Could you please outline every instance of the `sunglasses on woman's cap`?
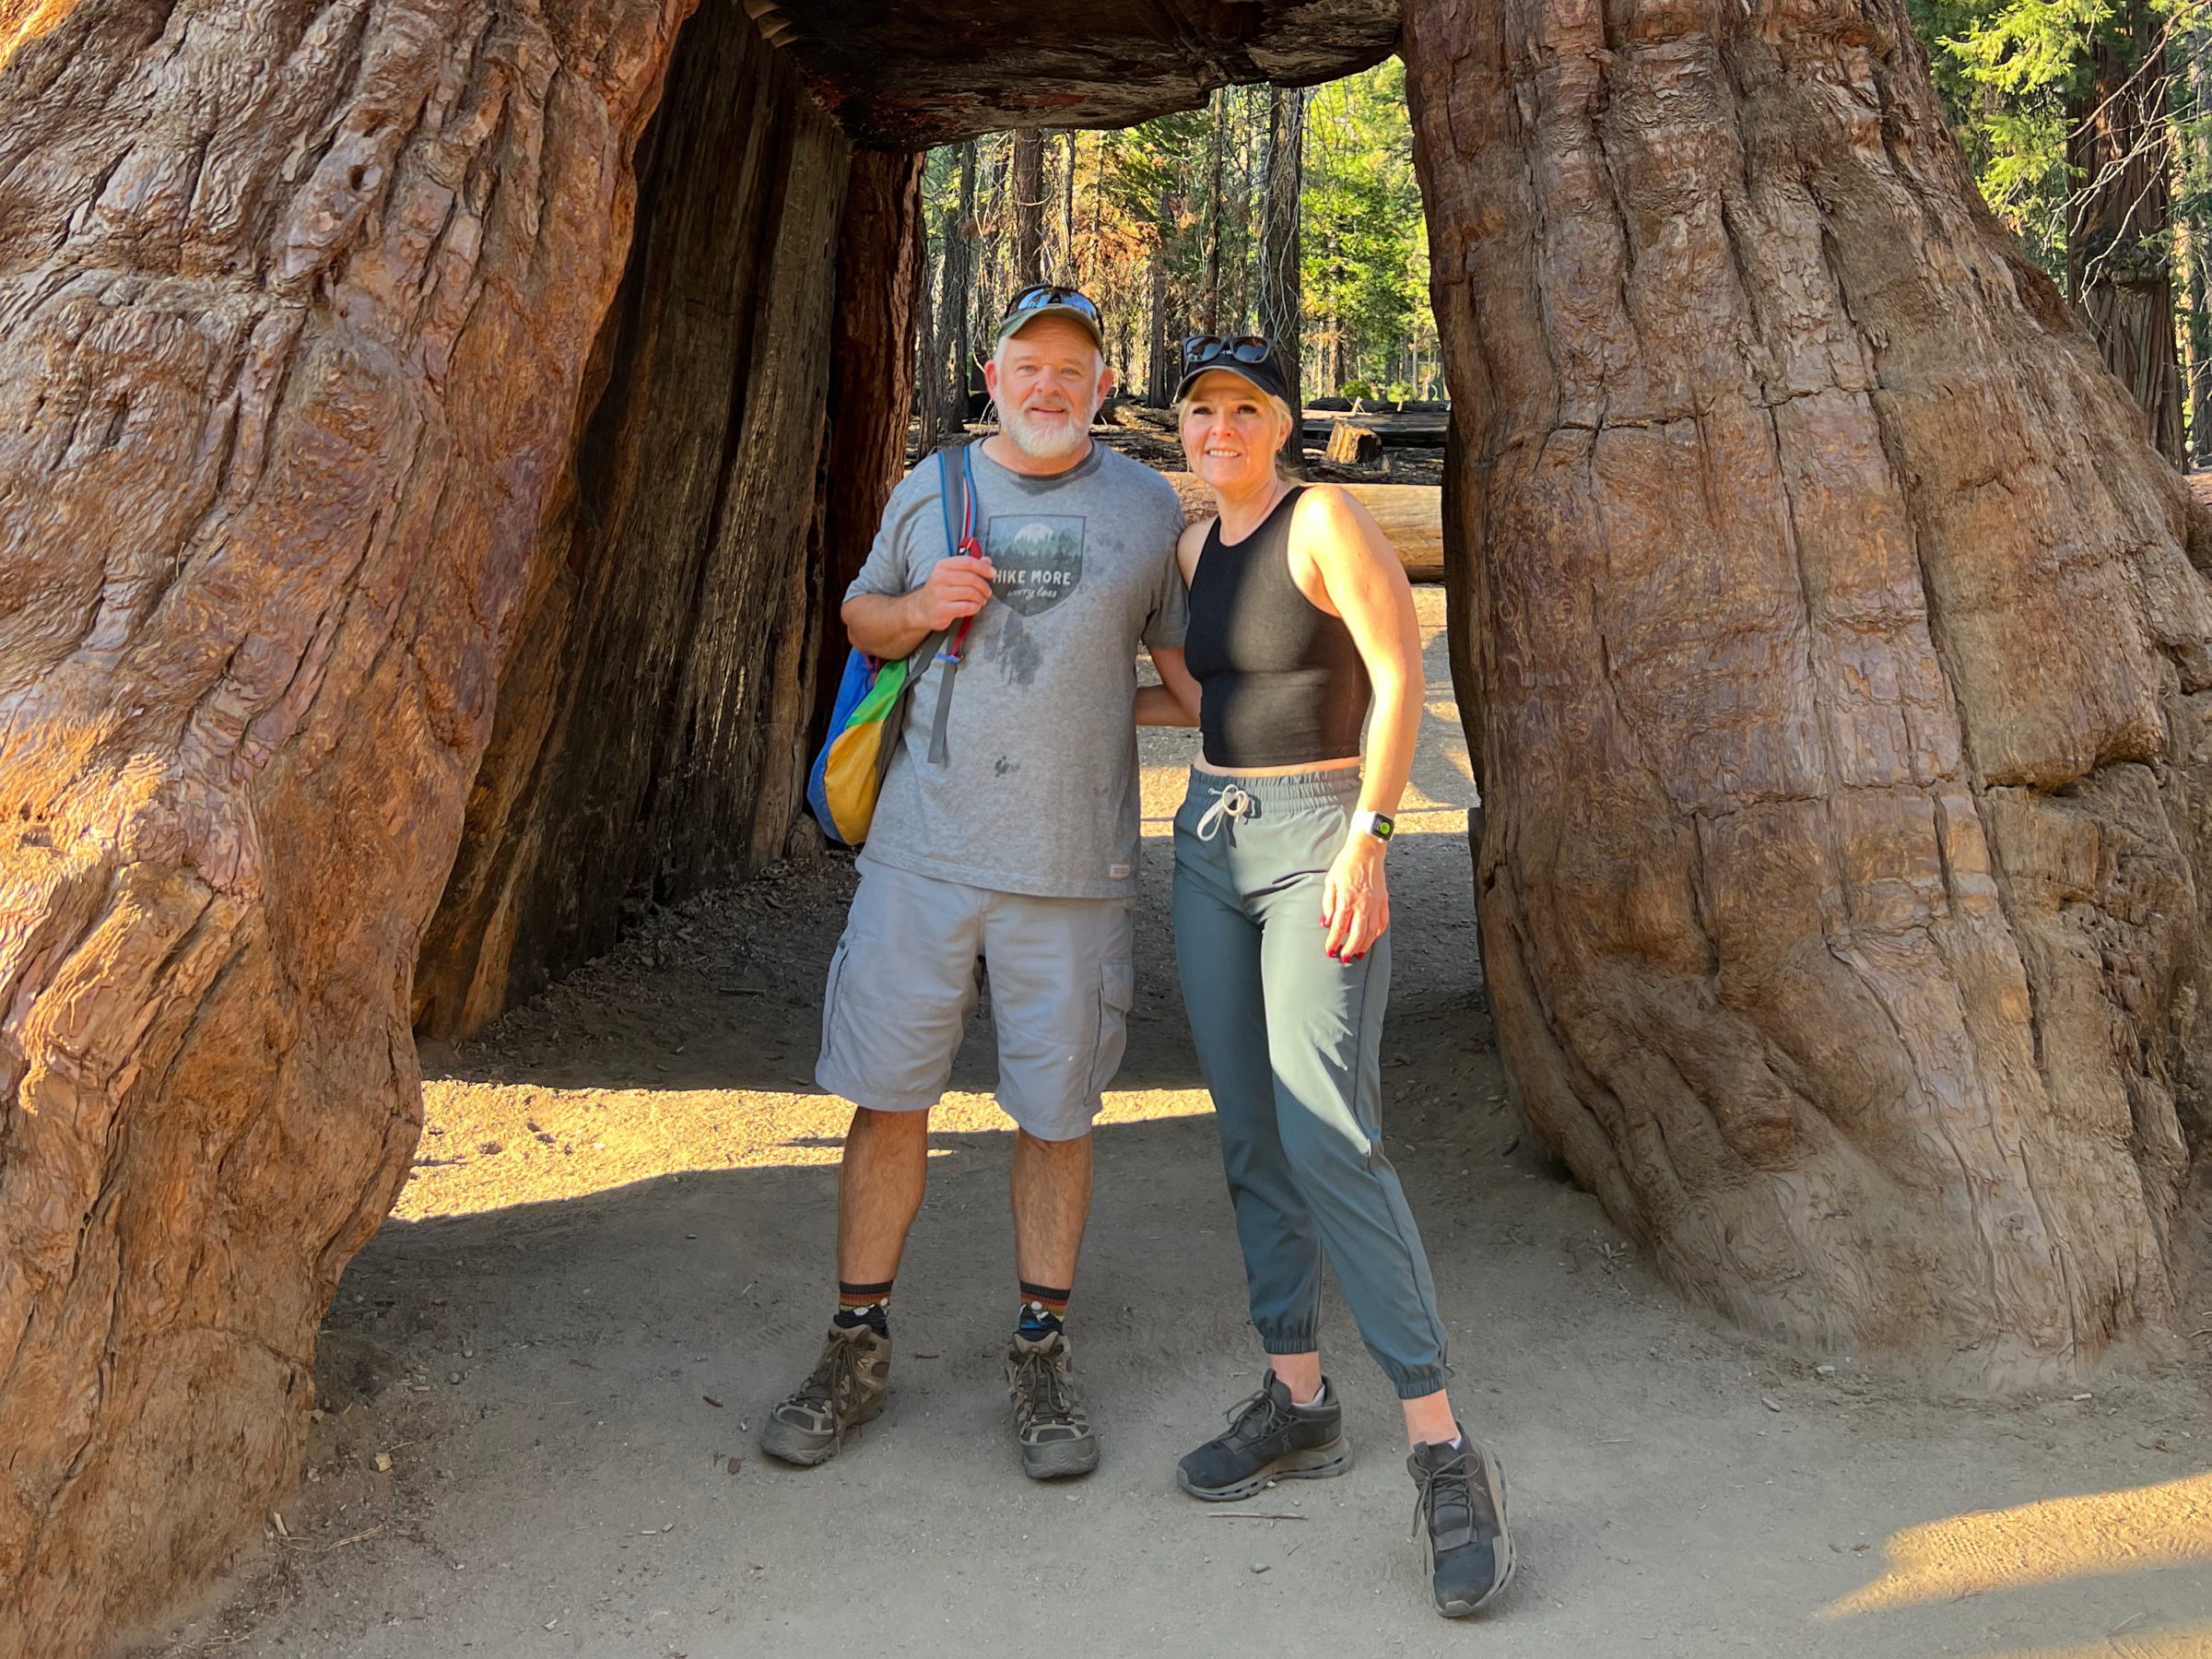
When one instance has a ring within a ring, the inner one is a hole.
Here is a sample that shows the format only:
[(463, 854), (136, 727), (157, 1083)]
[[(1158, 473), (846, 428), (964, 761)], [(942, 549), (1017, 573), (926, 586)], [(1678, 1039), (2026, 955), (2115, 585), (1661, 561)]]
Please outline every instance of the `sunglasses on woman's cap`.
[(1041, 316), (1055, 314), (1070, 317), (1088, 331), (1103, 353), (1104, 346), (1101, 324), (1096, 305), (1077, 288), (1054, 284), (1036, 284), (1021, 289), (1012, 297), (997, 332), (997, 338), (1001, 343)]
[(1183, 342), (1182, 349), (1185, 371), (1212, 363), (1225, 357), (1241, 363), (1259, 363), (1268, 361), (1272, 354), (1267, 340), (1258, 335), (1230, 337), (1207, 335), (1189, 337)]
[(1181, 404), (1203, 374), (1219, 371), (1236, 374), (1256, 388), (1288, 404), (1292, 397), (1267, 340), (1256, 335), (1235, 337), (1199, 335), (1186, 339), (1182, 347), (1183, 372), (1172, 401)]

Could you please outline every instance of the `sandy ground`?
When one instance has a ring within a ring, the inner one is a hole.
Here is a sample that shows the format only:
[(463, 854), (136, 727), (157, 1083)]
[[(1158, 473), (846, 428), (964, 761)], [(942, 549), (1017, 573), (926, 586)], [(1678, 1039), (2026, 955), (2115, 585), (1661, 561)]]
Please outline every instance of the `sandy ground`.
[(1100, 1131), (1097, 1204), (1070, 1318), (1105, 1461), (1081, 1483), (1041, 1487), (1018, 1475), (997, 1359), (1014, 1312), (1006, 1123), (990, 1104), (991, 1032), (981, 1015), (935, 1126), (932, 1185), (896, 1293), (894, 1390), (887, 1415), (829, 1466), (798, 1473), (755, 1455), (759, 1415), (811, 1364), (830, 1304), (835, 1159), (846, 1112), (808, 1081), (822, 979), (855, 877), (832, 855), (648, 921), (638, 937), (466, 1046), (426, 1054), (428, 1131), (401, 1206), (348, 1272), (326, 1328), (310, 1474), (221, 1606), (155, 1649), (182, 1654), (763, 1659), (803, 1654), (1515, 1654), (1517, 1659), (1749, 1655), (2212, 1656), (2212, 1330), (2055, 1394), (2001, 1405), (1938, 1402), (1864, 1355), (1785, 1353), (1736, 1335), (1671, 1294), (1536, 1144), (1505, 1098), (1482, 1000), (1464, 827), (1472, 792), (1438, 637), (1417, 806), (1391, 858), (1398, 972), (1386, 1040), (1391, 1146), (1425, 1233), (1452, 1332), (1461, 1416), (1500, 1450), (1512, 1478), (1523, 1571), (1492, 1615), (1448, 1625), (1428, 1610), (1394, 1400), (1334, 1301), (1324, 1330), (1360, 1462), (1338, 1481), (1287, 1485), (1241, 1506), (1199, 1506), (1172, 1488), (1171, 1467), (1258, 1379), (1229, 1209), (1174, 979), (1166, 916), (1171, 813), (1191, 736), (1148, 736), (1138, 1002), (1128, 1058)]

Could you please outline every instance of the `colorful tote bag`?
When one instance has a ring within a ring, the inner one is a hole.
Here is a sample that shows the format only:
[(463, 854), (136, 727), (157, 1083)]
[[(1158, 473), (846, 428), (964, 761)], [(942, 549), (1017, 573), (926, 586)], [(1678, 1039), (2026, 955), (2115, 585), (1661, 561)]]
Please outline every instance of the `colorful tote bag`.
[[(890, 760), (902, 738), (913, 687), (933, 657), (944, 667), (934, 726), (931, 760), (945, 763), (944, 735), (954, 676), (971, 618), (963, 618), (957, 628), (931, 635), (911, 657), (880, 662), (853, 648), (848, 654), (830, 724), (830, 735), (810, 772), (807, 805), (831, 841), (855, 849), (865, 842)], [(971, 461), (964, 445), (957, 470), (950, 449), (939, 453), (946, 532), (952, 556), (980, 557), (981, 549), (974, 537), (975, 503)]]

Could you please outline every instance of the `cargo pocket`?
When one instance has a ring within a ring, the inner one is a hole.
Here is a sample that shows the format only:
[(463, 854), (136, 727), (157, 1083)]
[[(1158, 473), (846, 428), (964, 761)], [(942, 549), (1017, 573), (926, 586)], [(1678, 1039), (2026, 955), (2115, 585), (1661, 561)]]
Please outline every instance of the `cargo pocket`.
[(819, 1062), (828, 1065), (834, 1053), (842, 972), (846, 963), (849, 946), (841, 936), (828, 973), (824, 997)]
[(1134, 1004), (1134, 963), (1130, 961), (1108, 961), (1101, 966), (1098, 1035), (1088, 1088), (1089, 1095), (1098, 1095), (1118, 1072), (1125, 1048), (1128, 1017)]

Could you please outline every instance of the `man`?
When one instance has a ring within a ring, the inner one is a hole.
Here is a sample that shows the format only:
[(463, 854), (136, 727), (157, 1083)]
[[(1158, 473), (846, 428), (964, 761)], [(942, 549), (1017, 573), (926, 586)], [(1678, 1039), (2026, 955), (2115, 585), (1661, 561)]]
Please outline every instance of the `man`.
[[(973, 618), (954, 686), (941, 759), (930, 759), (943, 661), (932, 662), (914, 688), (905, 740), (891, 760), (859, 866), (863, 880), (828, 979), (818, 1082), (855, 1104), (841, 1167), (837, 1254), (840, 1301), (818, 1367), (764, 1421), (761, 1450), (793, 1465), (821, 1464), (881, 1407), (891, 1366), (888, 1307), (900, 1258), (926, 1183), (928, 1122), (978, 1000), (978, 958), (987, 959), (999, 1049), (998, 1104), (1018, 1124), (1012, 1175), (1019, 1315), (1006, 1357), (1022, 1470), (1035, 1479), (1089, 1472), (1098, 1445), (1073, 1383), (1065, 1315), (1091, 1197), (1091, 1123), (1122, 1057), (1133, 994), (1132, 926), (1138, 825), (1135, 724), (1189, 724), (1197, 696), (1182, 664), (1185, 594), (1172, 554), (1183, 520), (1174, 491), (1159, 475), (1091, 441), (1088, 429), (1112, 384), (1095, 307), (1076, 290), (1042, 285), (1015, 296), (985, 377), (1002, 428), (974, 453), (974, 526), (985, 558), (955, 558), (946, 543), (940, 465), (927, 461), (894, 489), (871, 553), (841, 609), (853, 643), (879, 659), (909, 656), (933, 633)], [(1167, 686), (1139, 688), (1134, 654), (1145, 644)]]

